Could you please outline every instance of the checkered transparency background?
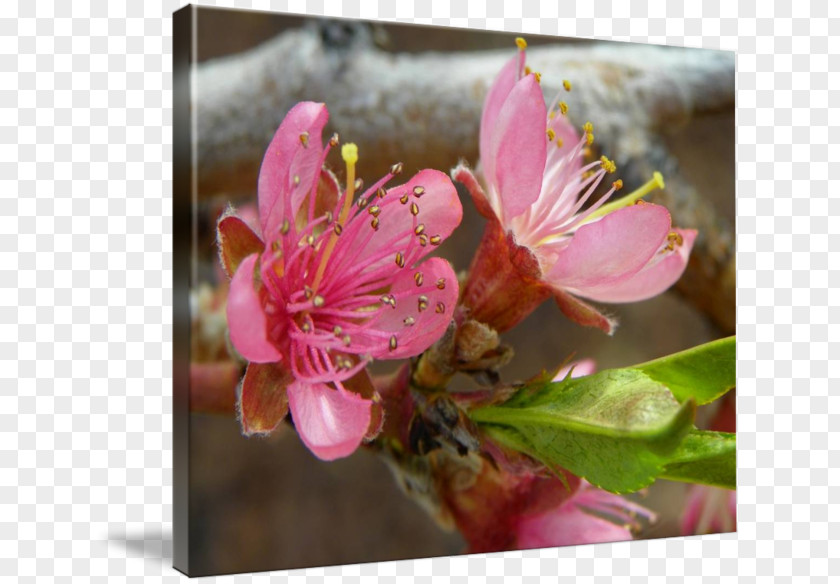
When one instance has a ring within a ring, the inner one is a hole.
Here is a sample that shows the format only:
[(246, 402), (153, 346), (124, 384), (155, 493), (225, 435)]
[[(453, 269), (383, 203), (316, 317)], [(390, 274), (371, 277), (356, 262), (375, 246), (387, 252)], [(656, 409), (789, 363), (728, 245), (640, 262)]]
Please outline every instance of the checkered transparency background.
[[(24, 1), (0, 4), (0, 345), (0, 575), (87, 581), (179, 579), (171, 566), (172, 145), (171, 12), (181, 6), (173, 1), (157, 7), (138, 2), (57, 3)], [(724, 535), (239, 576), (235, 581), (329, 582), (346, 575), (357, 581), (393, 582), (446, 576), (456, 583), (505, 576), (529, 576), (553, 583), (559, 574), (587, 582), (622, 576), (641, 582), (665, 582), (668, 576), (786, 581), (809, 574), (818, 582), (840, 572), (840, 553), (829, 553), (828, 539), (840, 540), (840, 452), (837, 447), (840, 397), (830, 394), (829, 379), (838, 378), (840, 306), (829, 290), (840, 286), (840, 236), (833, 215), (840, 214), (840, 199), (829, 195), (829, 176), (839, 174), (840, 114), (840, 85), (840, 5), (827, 2), (691, 2), (636, 2), (613, 7), (604, 2), (455, 2), (356, 2), (232, 2), (228, 6), (725, 49), (738, 52), (738, 328), (739, 534)]]

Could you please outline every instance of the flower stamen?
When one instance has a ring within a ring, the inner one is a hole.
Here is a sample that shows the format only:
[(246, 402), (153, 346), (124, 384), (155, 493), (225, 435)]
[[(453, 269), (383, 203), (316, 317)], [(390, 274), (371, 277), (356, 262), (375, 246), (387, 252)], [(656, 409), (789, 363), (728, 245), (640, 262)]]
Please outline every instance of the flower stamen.
[(657, 171), (653, 173), (653, 177), (646, 183), (631, 193), (616, 201), (603, 205), (598, 209), (589, 215), (587, 222), (599, 218), (624, 207), (632, 205), (646, 195), (657, 189), (664, 189), (665, 186), (664, 179), (661, 173)]
[[(338, 224), (344, 224), (349, 216), (356, 184), (355, 175), (355, 165), (358, 160), (358, 149), (355, 143), (345, 143), (341, 149), (341, 154), (346, 164), (347, 174), (347, 188), (343, 207), (338, 220)], [(317, 291), (322, 279), (328, 263), (329, 258), (336, 244), (338, 235), (337, 233), (330, 236), (313, 281), (312, 288)]]

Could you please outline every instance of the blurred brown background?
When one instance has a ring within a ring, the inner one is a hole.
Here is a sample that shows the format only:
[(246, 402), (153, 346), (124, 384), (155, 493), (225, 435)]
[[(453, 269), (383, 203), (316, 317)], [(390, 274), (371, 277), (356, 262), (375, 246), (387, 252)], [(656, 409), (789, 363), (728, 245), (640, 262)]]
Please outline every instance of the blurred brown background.
[[(319, 462), (304, 448), (291, 430), (285, 428), (268, 439), (244, 438), (235, 419), (218, 415), (192, 414), (190, 432), (190, 522), (191, 572), (195, 575), (288, 568), (458, 554), (464, 547), (458, 533), (445, 533), (399, 491), (387, 468), (369, 452), (361, 451), (347, 459), (331, 463)], [(569, 323), (549, 301), (504, 338), (516, 348), (516, 357), (502, 373), (507, 380), (523, 379), (575, 352), (580, 357), (594, 357), (601, 368), (627, 365), (681, 350), (724, 335), (678, 294), (669, 292), (653, 300), (610, 308), (622, 323), (614, 337)], [(247, 50), (290, 28), (316, 26), (327, 41), (341, 43), (344, 36), (367, 30), (378, 47), (392, 52), (456, 51), (512, 48), (515, 35), (352, 21), (327, 21), (268, 13), (202, 9), (198, 13), (198, 59), (203, 61)], [(667, 138), (670, 151), (677, 156), (683, 173), (704, 197), (713, 202), (720, 217), (734, 225), (734, 112), (723, 112), (690, 122), (681, 132)], [(240, 204), (254, 200), (255, 191), (239, 193), (202, 193), (199, 214), (200, 281), (216, 283), (213, 231), (216, 215), (229, 198)], [(457, 270), (466, 269), (484, 226), (467, 195), (461, 191), (465, 214), (462, 226), (440, 249), (440, 255), (450, 259)], [(661, 513), (661, 520), (642, 534), (645, 538), (677, 535), (677, 516), (685, 486), (663, 482), (652, 487), (643, 502)], [(572, 39), (529, 37), (529, 44), (586, 42)], [(423, 159), (402, 161), (410, 168), (423, 168)], [(395, 364), (377, 363), (377, 371), (389, 371)]]

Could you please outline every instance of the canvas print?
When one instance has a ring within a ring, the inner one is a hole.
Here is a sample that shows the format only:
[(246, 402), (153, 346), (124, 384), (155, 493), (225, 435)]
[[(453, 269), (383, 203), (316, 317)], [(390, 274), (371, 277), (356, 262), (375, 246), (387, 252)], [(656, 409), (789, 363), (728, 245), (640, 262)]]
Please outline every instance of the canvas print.
[(189, 7), (174, 14), (175, 273), (174, 566), (191, 576), (624, 541), (734, 531), (736, 527), (734, 176), (734, 55), (727, 52)]

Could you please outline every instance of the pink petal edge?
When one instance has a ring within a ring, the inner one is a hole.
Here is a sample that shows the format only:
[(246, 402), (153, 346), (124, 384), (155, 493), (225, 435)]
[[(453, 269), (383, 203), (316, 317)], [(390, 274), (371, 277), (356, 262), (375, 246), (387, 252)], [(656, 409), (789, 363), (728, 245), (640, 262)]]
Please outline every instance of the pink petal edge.
[[(372, 356), (379, 359), (400, 359), (414, 356), (423, 352), (443, 335), (451, 320), (458, 300), (459, 290), (457, 277), (448, 261), (435, 257), (428, 260), (413, 269), (406, 267), (392, 285), (391, 293), (400, 297), (394, 309), (386, 308), (380, 312), (380, 316), (369, 324), (370, 329), (386, 335), (392, 334), (396, 337), (397, 345), (395, 349), (390, 349), (388, 336), (373, 337), (381, 339), (377, 346), (369, 351)], [(415, 276), (418, 272), (423, 275), (423, 287), (416, 286)], [(425, 310), (419, 310), (420, 295), (427, 297)], [(437, 288), (436, 284), (441, 278), (444, 282), (444, 289)], [(405, 325), (408, 318), (413, 319), (413, 324)], [(442, 312), (438, 312), (439, 304), (442, 308)]]
[(660, 248), (669, 232), (671, 224), (670, 214), (664, 207), (652, 204), (628, 206), (609, 214), (599, 220), (581, 226), (564, 249), (560, 250), (546, 276), (546, 281), (554, 287), (562, 288), (574, 294), (585, 297), (589, 288), (612, 285), (632, 276), (642, 269)]
[(574, 498), (551, 512), (522, 519), (517, 526), (517, 549), (528, 549), (632, 540), (632, 535), (628, 530), (609, 521), (600, 518), (578, 508), (574, 503)]
[(324, 384), (318, 383), (311, 384), (300, 381), (295, 381), (289, 385), (287, 390), (289, 405), (297, 431), (301, 439), (314, 455), (323, 460), (328, 461), (349, 456), (358, 448), (368, 431), (371, 417), (371, 402), (354, 393), (341, 389), (333, 389)]
[(489, 89), (483, 105), (479, 136), (479, 153), (483, 171), (487, 177), (492, 176), (494, 172), (494, 167), (490, 144), (498, 115), (508, 96), (519, 78), (519, 69), (522, 56), (518, 54), (506, 62), (496, 77)]
[(590, 375), (596, 372), (597, 368), (595, 360), (591, 359), (583, 359), (581, 360), (573, 361), (558, 372), (553, 379), (553, 381), (562, 381), (569, 374), (570, 370), (572, 373), (571, 377), (576, 378)]
[(585, 297), (598, 301), (612, 303), (634, 302), (649, 299), (667, 290), (681, 277), (688, 263), (689, 255), (697, 235), (697, 230), (674, 229), (683, 236), (683, 244), (677, 250), (660, 261), (652, 261), (636, 274), (628, 279), (608, 286), (588, 288), (585, 292)]
[(490, 159), (493, 165), (492, 174), (488, 169), (484, 174), (488, 182), (494, 184), (501, 203), (502, 219), (505, 225), (529, 208), (538, 199), (541, 189), (546, 161), (546, 107), (541, 87), (532, 74), (524, 77), (515, 85), (500, 111), (493, 131), (490, 146)]
[[(358, 215), (353, 221), (361, 223), (365, 236), (339, 238), (335, 254), (351, 259), (356, 266), (365, 263), (372, 256), (379, 255), (390, 247), (394, 253), (405, 250), (413, 233), (413, 222), (424, 225), (428, 237), (437, 235), (444, 241), (462, 221), (463, 211), (456, 189), (449, 176), (437, 170), (425, 169), (416, 174), (404, 184), (387, 190), (386, 197), (376, 204), (380, 209), (378, 229), (368, 238), (370, 216), (366, 213)], [(372, 272), (387, 264), (393, 264), (394, 260), (392, 255), (370, 264), (362, 274)], [(436, 248), (428, 244), (421, 252), (418, 259), (424, 257)], [(415, 187), (423, 187), (424, 193), (419, 199), (412, 194)], [(335, 270), (338, 274), (344, 270), (342, 265), (330, 266), (328, 276)], [(400, 197), (407, 193), (411, 203), (401, 204)], [(417, 205), (418, 213), (416, 217), (411, 213), (411, 204)], [(401, 233), (403, 238), (395, 244), (395, 239), (399, 239)]]
[[(286, 216), (287, 198), (291, 211), (291, 217), (295, 216), (298, 208), (308, 193), (319, 170), (319, 165), (323, 150), (321, 134), (329, 116), (326, 106), (322, 103), (308, 102), (300, 102), (291, 109), (281, 123), (266, 151), (261, 166), (258, 181), (258, 196), (260, 223), (264, 240), (280, 225)], [(308, 133), (308, 145), (304, 147), (300, 138), (303, 133)], [(295, 186), (293, 178), (296, 174), (299, 178), (299, 184)]]
[(281, 354), (269, 340), (267, 334), (267, 320), (258, 293), (254, 287), (254, 271), (259, 254), (251, 254), (240, 263), (231, 281), (227, 302), (226, 313), (231, 342), (239, 353), (248, 361), (259, 363), (275, 362), (281, 360)]

